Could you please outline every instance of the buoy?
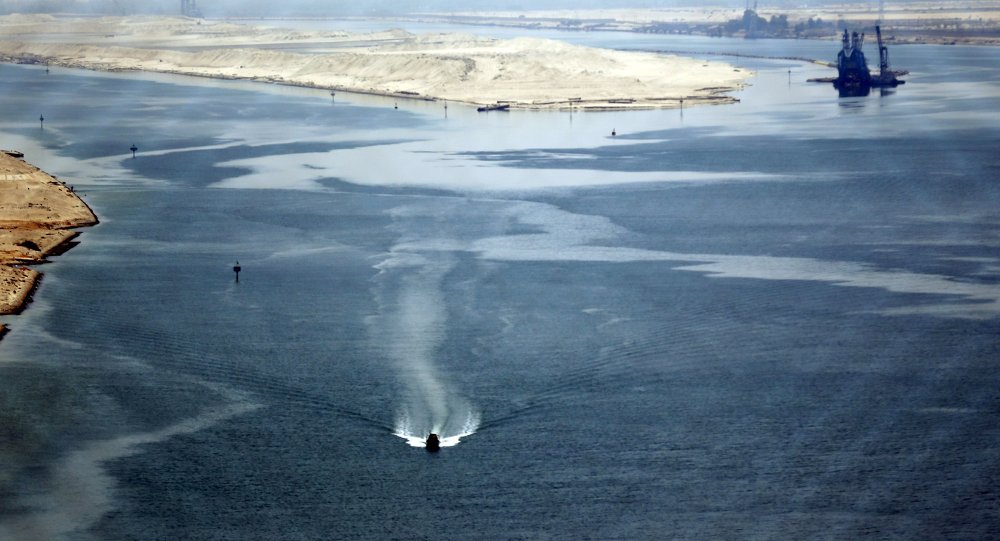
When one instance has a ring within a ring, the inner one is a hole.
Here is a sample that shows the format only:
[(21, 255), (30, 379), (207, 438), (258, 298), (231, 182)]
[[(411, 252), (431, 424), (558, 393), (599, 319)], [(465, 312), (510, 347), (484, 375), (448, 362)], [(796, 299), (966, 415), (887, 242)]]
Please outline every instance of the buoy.
[(613, 137), (616, 136), (616, 131), (614, 128), (611, 133), (611, 134)]
[(39, 118), (40, 122), (40, 128), (43, 128), (44, 126), (44, 116), (42, 115), (41, 114)]
[(241, 270), (241, 267), (238, 261), (237, 261), (233, 268), (234, 273), (235, 271), (236, 277), (236, 281), (238, 284), (239, 280), (239, 274)]

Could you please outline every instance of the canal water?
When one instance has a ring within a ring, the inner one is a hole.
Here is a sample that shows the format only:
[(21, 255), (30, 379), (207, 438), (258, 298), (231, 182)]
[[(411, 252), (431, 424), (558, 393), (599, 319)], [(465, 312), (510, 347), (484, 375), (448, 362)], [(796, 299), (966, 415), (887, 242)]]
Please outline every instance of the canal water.
[[(905, 85), (883, 95), (841, 99), (832, 87), (805, 80), (830, 74), (815, 64), (724, 55), (833, 57), (836, 43), (570, 33), (573, 41), (608, 47), (692, 51), (757, 72), (735, 104), (660, 111), (477, 113), (474, 108), (241, 82), (0, 65), (0, 141), (73, 186), (101, 217), (72, 250), (52, 260), (27, 312), (1, 319), (13, 329), (0, 343), (0, 539), (223, 539), (985, 539), (999, 535), (1000, 289), (1000, 50), (914, 45), (892, 49), (894, 63), (911, 72)], [(441, 433), (445, 447), (434, 455), (419, 447), (430, 431)]]

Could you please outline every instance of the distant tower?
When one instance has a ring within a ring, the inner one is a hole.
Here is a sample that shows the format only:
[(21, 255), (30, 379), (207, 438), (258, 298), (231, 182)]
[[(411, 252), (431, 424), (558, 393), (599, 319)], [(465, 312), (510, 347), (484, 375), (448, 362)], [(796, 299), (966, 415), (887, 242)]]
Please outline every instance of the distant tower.
[(181, 11), (182, 15), (190, 17), (196, 17), (200, 18), (202, 15), (198, 9), (196, 5), (196, 0), (181, 0)]

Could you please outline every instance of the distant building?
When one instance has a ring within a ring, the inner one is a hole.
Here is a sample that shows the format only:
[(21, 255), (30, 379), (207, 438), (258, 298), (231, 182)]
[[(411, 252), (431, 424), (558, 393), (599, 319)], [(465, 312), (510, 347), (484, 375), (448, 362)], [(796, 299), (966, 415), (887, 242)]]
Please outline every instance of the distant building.
[(183, 16), (201, 18), (202, 14), (196, 5), (196, 0), (181, 0), (181, 12)]

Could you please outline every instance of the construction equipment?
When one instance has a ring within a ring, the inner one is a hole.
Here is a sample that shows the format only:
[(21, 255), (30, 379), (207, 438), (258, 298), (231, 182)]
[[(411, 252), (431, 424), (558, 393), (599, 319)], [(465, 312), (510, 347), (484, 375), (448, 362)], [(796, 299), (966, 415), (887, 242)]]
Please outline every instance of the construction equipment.
[(834, 86), (844, 94), (866, 95), (871, 87), (871, 78), (865, 56), (862, 50), (864, 38), (864, 34), (856, 32), (849, 34), (845, 28), (842, 39), (842, 49), (838, 54), (837, 60), (838, 76), (834, 81)]
[(888, 54), (888, 50), (883, 41), (880, 25), (875, 26), (880, 57), (879, 72), (877, 78), (873, 81), (873, 86), (882, 87), (894, 87), (905, 82), (897, 79), (897, 74), (902, 74), (892, 71), (890, 68)]
[(838, 76), (832, 81), (835, 88), (839, 90), (841, 96), (867, 96), (871, 88), (891, 88), (905, 83), (896, 77), (908, 72), (891, 70), (889, 65), (888, 50), (883, 40), (880, 25), (875, 26), (879, 52), (879, 72), (877, 76), (872, 76), (867, 65), (866, 59), (862, 50), (865, 35), (857, 32), (849, 34), (847, 29), (843, 30), (842, 49), (838, 54), (837, 62)]

